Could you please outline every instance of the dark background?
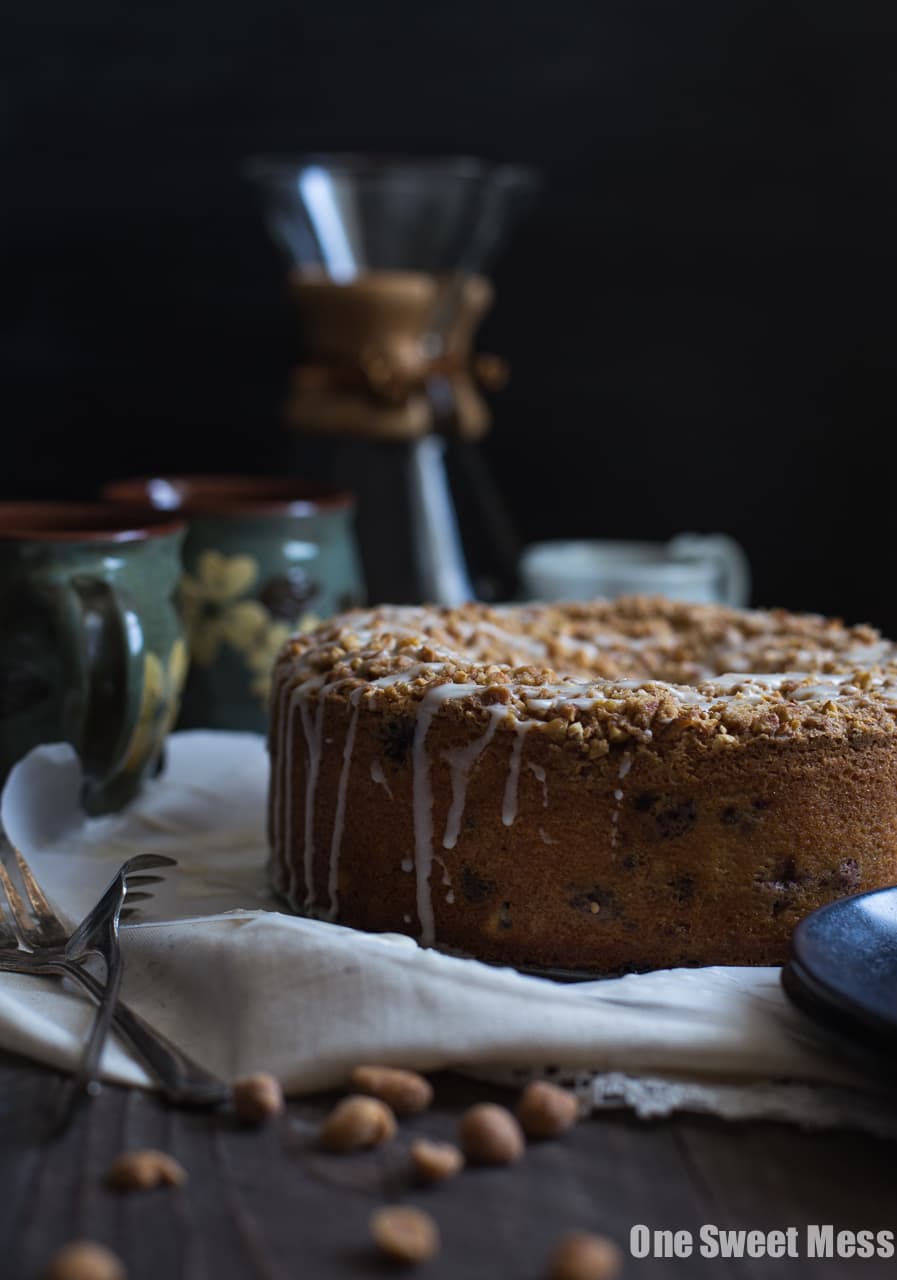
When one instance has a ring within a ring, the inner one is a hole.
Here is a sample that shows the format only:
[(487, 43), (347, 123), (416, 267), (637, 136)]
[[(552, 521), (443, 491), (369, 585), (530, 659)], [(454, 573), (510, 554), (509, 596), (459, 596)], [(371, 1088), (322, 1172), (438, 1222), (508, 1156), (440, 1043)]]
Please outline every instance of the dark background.
[(251, 152), (338, 148), (472, 153), (541, 165), (546, 187), (495, 269), (498, 300), (481, 345), (506, 354), (515, 370), (486, 449), (522, 536), (665, 537), (683, 529), (726, 530), (742, 540), (755, 566), (755, 603), (818, 609), (897, 631), (897, 604), (892, 579), (897, 473), (886, 463), (897, 403), (895, 379), (895, 45), (897, 9), (885, 0), (558, 0), (540, 4), (383, 0), (188, 0), (119, 4), (40, 0), (5, 22), (2, 367), (4, 442), (0, 497), (91, 494), (112, 475), (163, 470), (265, 470), (281, 461), (280, 405), (296, 343), (279, 259), (238, 169)]

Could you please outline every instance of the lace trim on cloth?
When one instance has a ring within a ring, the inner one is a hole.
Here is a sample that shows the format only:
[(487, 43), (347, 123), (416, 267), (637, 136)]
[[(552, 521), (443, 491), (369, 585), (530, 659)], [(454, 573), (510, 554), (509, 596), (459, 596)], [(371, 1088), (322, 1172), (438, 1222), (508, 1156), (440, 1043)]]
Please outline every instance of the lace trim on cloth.
[(595, 1111), (631, 1110), (638, 1119), (648, 1121), (664, 1119), (679, 1113), (710, 1115), (730, 1121), (770, 1121), (794, 1124), (806, 1130), (849, 1129), (888, 1139), (897, 1138), (897, 1099), (836, 1086), (787, 1081), (726, 1082), (654, 1076), (630, 1076), (622, 1072), (567, 1070), (550, 1067), (536, 1068), (465, 1068), (463, 1073), (489, 1082), (519, 1088), (533, 1079), (546, 1079), (577, 1092), (584, 1116)]

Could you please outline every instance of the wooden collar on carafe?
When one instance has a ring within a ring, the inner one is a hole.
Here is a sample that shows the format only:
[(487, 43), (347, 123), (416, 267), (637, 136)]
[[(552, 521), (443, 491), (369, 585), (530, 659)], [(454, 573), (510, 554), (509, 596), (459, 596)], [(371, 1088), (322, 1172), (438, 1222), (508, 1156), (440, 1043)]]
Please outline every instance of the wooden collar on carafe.
[[(507, 365), (498, 357), (471, 353), (472, 336), (492, 302), (493, 290), (488, 280), (475, 274), (460, 281), (414, 271), (372, 271), (347, 284), (338, 284), (322, 276), (298, 270), (290, 275), (290, 293), (299, 311), (305, 358), (293, 371), (286, 415), (288, 425), (301, 432), (341, 434), (388, 440), (410, 440), (444, 428), (466, 439), (478, 439), (488, 428), (491, 416), (479, 389), (498, 390), (507, 380)], [(450, 288), (451, 314), (444, 325), (445, 337), (437, 354), (427, 354), (427, 334)], [(443, 415), (446, 401), (452, 406), (448, 422)], [(434, 395), (436, 382), (444, 394)]]

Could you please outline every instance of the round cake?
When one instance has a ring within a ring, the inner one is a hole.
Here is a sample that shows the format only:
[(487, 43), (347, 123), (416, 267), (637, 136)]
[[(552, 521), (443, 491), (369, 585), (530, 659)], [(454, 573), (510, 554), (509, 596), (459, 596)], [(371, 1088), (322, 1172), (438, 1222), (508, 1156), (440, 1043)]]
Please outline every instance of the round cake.
[(684, 965), (782, 962), (794, 924), (807, 912), (842, 895), (897, 883), (897, 648), (873, 630), (811, 615), (694, 605), (632, 597), (582, 605), (439, 608), (391, 607), (346, 613), (287, 643), (274, 668), (269, 822), (271, 883), (294, 910), (368, 930), (406, 932), (425, 945), (523, 967), (600, 972)]

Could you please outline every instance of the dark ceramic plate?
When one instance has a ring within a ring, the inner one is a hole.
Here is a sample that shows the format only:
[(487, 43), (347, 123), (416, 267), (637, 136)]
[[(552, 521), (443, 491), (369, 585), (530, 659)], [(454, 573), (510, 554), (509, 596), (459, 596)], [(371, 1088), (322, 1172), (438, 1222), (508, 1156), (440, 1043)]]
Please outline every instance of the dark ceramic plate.
[(790, 959), (781, 972), (785, 992), (800, 1009), (842, 1039), (857, 1041), (865, 1048), (893, 1055), (897, 1048), (897, 888), (889, 888), (842, 899), (812, 913), (798, 924), (793, 935)]

